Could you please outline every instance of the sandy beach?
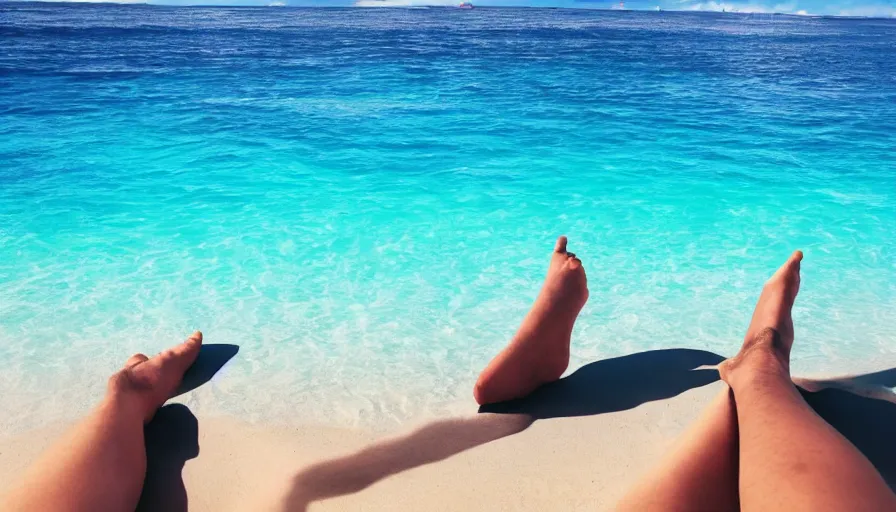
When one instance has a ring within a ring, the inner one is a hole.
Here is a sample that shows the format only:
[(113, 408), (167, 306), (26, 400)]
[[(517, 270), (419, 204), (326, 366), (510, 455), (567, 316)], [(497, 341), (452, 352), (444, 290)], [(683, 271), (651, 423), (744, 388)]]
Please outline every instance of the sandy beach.
[[(896, 499), (857, 453), (800, 401), (793, 379), (809, 405), (868, 458), (896, 489), (896, 236), (896, 0), (796, 0), (788, 2), (673, 0), (474, 0), (476, 9), (456, 9), (457, 0), (253, 0), (51, 1), (0, 1), (0, 412), (0, 494), (81, 416), (89, 420), (31, 481), (30, 493), (53, 503), (25, 508), (54, 511), (83, 498), (86, 508), (133, 508), (147, 457), (140, 511), (609, 511), (714, 401), (721, 404), (671, 462), (656, 472), (676, 485), (645, 484), (633, 509), (736, 507), (766, 512), (776, 500), (794, 509), (859, 510), (859, 497), (881, 498), (863, 510), (896, 510)], [(729, 401), (717, 365), (733, 356), (720, 370), (739, 396)]]
[[(180, 501), (178, 459), (199, 453), (183, 465), (182, 480), (190, 510), (203, 511), (276, 509), (278, 497), (291, 478), (309, 488), (297, 494), (295, 510), (357, 510), (544, 510), (556, 507), (568, 510), (609, 509), (629, 482), (661, 454), (675, 435), (691, 421), (718, 387), (714, 385), (692, 391), (667, 402), (654, 402), (632, 410), (595, 416), (533, 421), (521, 415), (483, 414), (434, 421), (386, 435), (363, 431), (314, 427), (268, 428), (223, 418), (198, 418), (198, 442), (188, 438), (197, 431), (190, 428), (169, 434), (174, 446), (160, 447), (174, 463), (161, 465), (156, 491), (164, 490), (143, 500), (147, 510), (187, 510)], [(0, 441), (0, 481), (9, 482), (62, 431), (59, 426)], [(173, 416), (184, 416), (185, 410), (173, 410)]]
[[(163, 408), (147, 428), (148, 474), (140, 510), (211, 511), (238, 510), (609, 510), (640, 474), (654, 464), (715, 394), (725, 389), (712, 369), (685, 369), (707, 356), (701, 351), (671, 350), (649, 352), (594, 363), (518, 402), (503, 405), (494, 412), (477, 413), (471, 399), (471, 414), (408, 425), (389, 433), (360, 430), (304, 426), (293, 427), (253, 425), (226, 417), (197, 417), (183, 404), (188, 394)], [(887, 371), (828, 381), (798, 381), (811, 405), (865, 454), (892, 485), (896, 478), (896, 445), (887, 429), (896, 419), (896, 407), (885, 387), (893, 387), (896, 371)], [(66, 426), (59, 425), (0, 440), (0, 482), (11, 482)]]

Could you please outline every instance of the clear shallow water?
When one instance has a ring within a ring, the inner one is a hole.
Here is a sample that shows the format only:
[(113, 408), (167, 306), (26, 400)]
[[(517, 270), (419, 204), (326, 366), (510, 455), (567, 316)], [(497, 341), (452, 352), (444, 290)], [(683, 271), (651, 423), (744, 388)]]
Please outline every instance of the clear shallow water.
[(257, 420), (373, 425), (471, 408), (470, 389), (478, 371), (509, 338), (537, 291), (554, 237), (565, 232), (587, 267), (591, 296), (575, 331), (572, 368), (599, 358), (656, 348), (686, 346), (731, 355), (737, 348), (763, 280), (796, 247), (806, 252), (802, 293), (795, 312), (798, 335), (794, 366), (805, 372), (860, 371), (892, 366), (896, 350), (896, 22), (734, 15), (543, 10), (399, 10), (168, 8), (143, 6), (2, 4), (0, 12), (0, 391), (6, 430), (78, 414), (103, 390), (105, 376), (132, 352), (158, 350), (199, 328), (210, 342), (240, 344), (241, 352), (213, 381), (190, 398), (192, 407)]

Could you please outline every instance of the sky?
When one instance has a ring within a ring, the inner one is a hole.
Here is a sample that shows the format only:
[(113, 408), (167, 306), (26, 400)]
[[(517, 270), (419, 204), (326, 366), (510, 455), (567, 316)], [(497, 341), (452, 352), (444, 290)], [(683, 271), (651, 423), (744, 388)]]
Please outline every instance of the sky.
[[(653, 10), (659, 7), (664, 10), (695, 11), (717, 11), (763, 13), (777, 13), (809, 15), (861, 16), (891, 18), (896, 18), (896, 0), (625, 0), (624, 8)], [(123, 3), (143, 3), (177, 5), (256, 5), (283, 4), (292, 6), (373, 7), (448, 6), (456, 6), (461, 0), (86, 0), (91, 1), (119, 1)], [(612, 9), (619, 8), (619, 0), (472, 0), (476, 6), (514, 6)], [(81, 0), (62, 0), (67, 1), (85, 1)]]
[[(827, 15), (888, 17), (896, 18), (896, 0), (625, 0), (625, 9), (654, 9), (658, 6), (666, 10), (725, 11)], [(477, 6), (521, 6), (587, 8), (601, 8), (605, 9), (618, 7), (618, 0), (473, 0)], [(338, 3), (369, 7), (388, 6), (456, 5), (459, 1), (451, 0), (316, 0), (294, 0), (288, 3), (324, 4), (331, 5)]]

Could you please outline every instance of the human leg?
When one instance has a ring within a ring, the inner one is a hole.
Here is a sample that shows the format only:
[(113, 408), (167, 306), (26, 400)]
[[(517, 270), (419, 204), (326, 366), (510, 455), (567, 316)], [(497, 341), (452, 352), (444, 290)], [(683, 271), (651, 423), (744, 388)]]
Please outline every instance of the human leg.
[(870, 462), (852, 444), (811, 409), (791, 381), (789, 362), (794, 335), (791, 310), (799, 289), (801, 253), (796, 251), (765, 285), (757, 305), (740, 354), (720, 365), (720, 374), (732, 389), (736, 404), (739, 433), (739, 485), (741, 505), (745, 511), (801, 510), (814, 511), (875, 511), (896, 510), (896, 497)]
[(124, 368), (110, 378), (107, 395), (97, 407), (52, 447), (27, 471), (22, 480), (1, 503), (3, 510), (16, 511), (50, 510), (57, 511), (133, 511), (139, 499), (146, 471), (146, 459), (143, 428), (162, 404), (174, 393), (184, 373), (197, 357), (203, 336), (198, 331), (183, 343), (152, 358), (138, 354), (129, 359)]
[(725, 386), (695, 423), (680, 437), (667, 455), (630, 490), (616, 508), (620, 511), (645, 512), (655, 511), (670, 512), (723, 512), (739, 510), (738, 493), (738, 430), (735, 404), (729, 388)]
[(570, 337), (575, 320), (588, 298), (587, 282), (582, 262), (567, 250), (567, 238), (562, 236), (557, 241), (544, 285), (532, 308), (524, 319), (521, 326), (510, 342), (487, 366), (480, 375), (474, 388), (474, 397), (479, 404), (493, 403), (521, 397), (527, 395), (543, 384), (559, 379), (568, 366)]

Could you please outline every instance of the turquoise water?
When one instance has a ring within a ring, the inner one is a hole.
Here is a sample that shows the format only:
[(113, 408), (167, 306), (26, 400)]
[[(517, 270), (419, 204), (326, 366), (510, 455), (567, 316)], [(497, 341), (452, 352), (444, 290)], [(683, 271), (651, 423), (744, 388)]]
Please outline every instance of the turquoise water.
[(191, 408), (256, 420), (356, 425), (391, 424), (420, 416), (472, 410), (471, 387), (478, 371), (507, 340), (536, 295), (555, 236), (566, 233), (587, 268), (591, 297), (574, 331), (572, 369), (596, 359), (661, 347), (694, 347), (729, 355), (736, 351), (763, 281), (794, 248), (805, 250), (802, 292), (796, 308), (795, 369), (804, 372), (849, 372), (891, 367), (896, 356), (896, 22), (771, 16), (504, 9), (455, 10), (249, 9), (20, 4), (0, 4), (0, 351), (0, 396), (7, 430), (77, 415), (103, 391), (104, 377), (134, 351), (156, 351), (201, 328), (208, 342), (239, 344), (242, 351), (210, 384), (189, 397)]

